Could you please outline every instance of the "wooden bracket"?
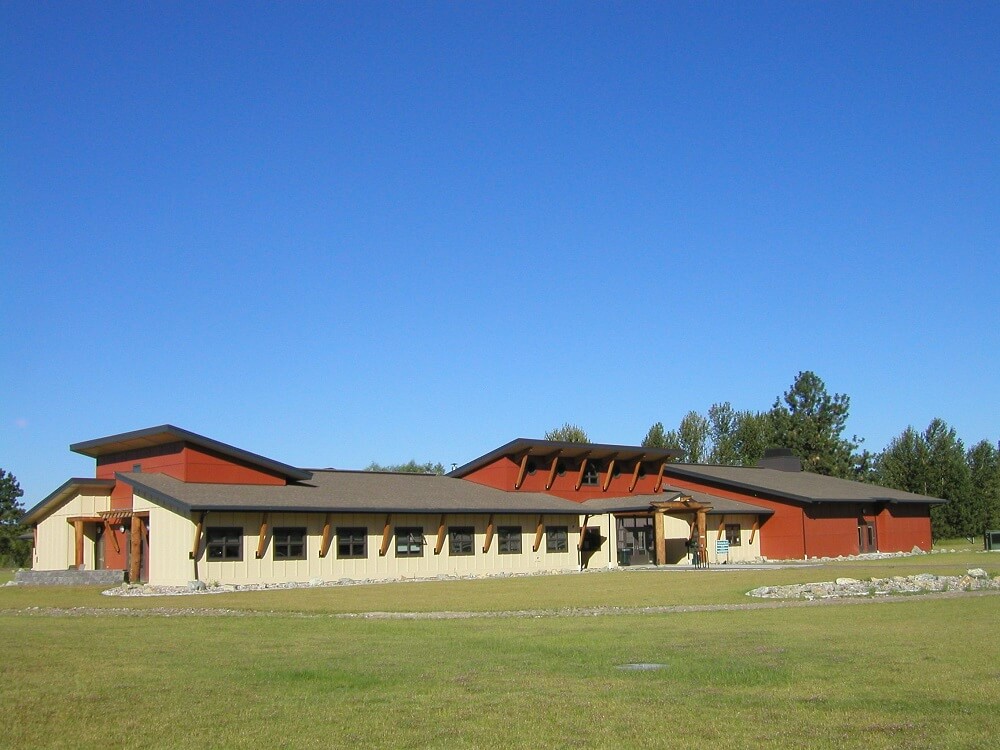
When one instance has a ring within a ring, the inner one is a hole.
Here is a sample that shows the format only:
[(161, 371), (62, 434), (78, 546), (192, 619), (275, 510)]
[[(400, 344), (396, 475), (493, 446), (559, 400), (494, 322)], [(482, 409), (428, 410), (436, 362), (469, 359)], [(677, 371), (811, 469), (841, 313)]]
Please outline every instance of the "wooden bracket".
[(584, 475), (587, 466), (588, 458), (585, 456), (581, 459), (581, 463), (575, 487), (576, 491), (581, 488)]
[(526, 473), (528, 460), (530, 455), (526, 452), (522, 458), (520, 465), (519, 472), (514, 487), (515, 490), (519, 490), (523, 483)]
[(264, 555), (266, 548), (269, 523), (269, 512), (263, 513), (260, 527), (258, 545), (255, 554), (255, 559), (262, 559)]
[[(201, 538), (203, 530), (206, 513), (202, 512), (199, 516), (198, 520), (196, 523), (191, 552), (189, 552), (189, 559), (196, 560), (199, 556), (201, 544)], [(117, 552), (117, 540), (115, 543)]]
[(385, 519), (382, 538), (379, 550), (379, 555), (384, 557), (387, 553), (392, 536), (391, 514), (387, 514)]
[(319, 551), (319, 558), (325, 558), (329, 551), (332, 541), (332, 513), (328, 513), (325, 515)]
[(581, 525), (578, 543), (578, 551), (582, 551), (587, 529), (587, 524), (591, 514), (587, 514), (584, 516), (584, 520)]
[(434, 554), (439, 555), (442, 551), (446, 533), (446, 514), (442, 513), (439, 522), (436, 543), (434, 549)]
[(615, 466), (616, 460), (615, 458), (611, 458), (608, 465), (606, 476), (602, 489), (602, 491), (606, 492), (611, 482), (613, 475), (613, 471)]
[(489, 552), (492, 542), (495, 530), (494, 521), (494, 515), (490, 514), (487, 525), (483, 550), (483, 554)]
[(543, 515), (540, 514), (537, 521), (535, 537), (533, 545), (533, 552), (537, 552), (539, 550), (544, 530), (543, 519)]
[(642, 464), (641, 456), (637, 461), (633, 473), (632, 480), (629, 487), (629, 493), (632, 493), (637, 485)]
[(717, 534), (717, 538), (721, 540), (725, 538), (725, 516), (722, 516), (719, 525)]
[(554, 482), (557, 471), (559, 454), (557, 453), (553, 456), (545, 488), (546, 490), (550, 490)]
[(748, 544), (752, 545), (754, 541), (756, 533), (759, 527), (759, 518), (752, 523), (751, 532)]
[(657, 477), (654, 487), (654, 493), (660, 492), (662, 487), (664, 476), (665, 469), (667, 461), (663, 461), (660, 466)]

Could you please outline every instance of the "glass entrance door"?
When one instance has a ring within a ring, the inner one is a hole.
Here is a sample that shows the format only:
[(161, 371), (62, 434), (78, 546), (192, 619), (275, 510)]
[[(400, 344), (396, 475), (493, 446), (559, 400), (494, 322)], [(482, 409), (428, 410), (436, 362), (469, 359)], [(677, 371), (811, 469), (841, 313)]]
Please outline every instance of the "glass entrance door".
[(655, 545), (653, 519), (649, 516), (617, 517), (618, 558), (620, 565), (628, 565), (651, 564), (654, 560), (654, 549)]

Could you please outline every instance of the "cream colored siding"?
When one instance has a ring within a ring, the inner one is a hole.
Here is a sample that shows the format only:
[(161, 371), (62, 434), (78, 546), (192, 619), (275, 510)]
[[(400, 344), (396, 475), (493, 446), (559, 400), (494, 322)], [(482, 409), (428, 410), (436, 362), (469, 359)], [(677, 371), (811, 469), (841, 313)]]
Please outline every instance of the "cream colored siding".
[[(208, 513), (205, 519), (205, 527), (242, 527), (242, 555), (240, 560), (207, 560), (203, 530), (197, 561), (197, 578), (207, 583), (236, 584), (351, 580), (355, 581), (494, 574), (575, 570), (578, 566), (579, 522), (573, 517), (545, 517), (544, 524), (568, 526), (568, 550), (560, 553), (547, 553), (544, 533), (537, 552), (532, 551), (538, 515), (494, 515), (494, 526), (521, 526), (521, 554), (499, 554), (498, 537), (495, 533), (489, 552), (483, 552), (488, 514), (449, 514), (444, 525), (474, 527), (474, 554), (470, 556), (451, 556), (447, 533), (440, 554), (434, 555), (440, 514), (394, 514), (391, 518), (392, 527), (422, 527), (425, 541), (421, 557), (397, 557), (395, 534), (384, 557), (379, 555), (386, 514), (332, 514), (331, 544), (325, 559), (319, 556), (325, 513), (269, 513), (268, 534), (262, 559), (256, 559), (262, 513)], [(178, 586), (195, 579), (195, 561), (189, 559), (197, 517), (186, 517), (135, 497), (135, 509), (150, 511), (149, 583)], [(274, 559), (273, 529), (283, 527), (303, 527), (307, 530), (305, 560)], [(364, 527), (366, 531), (366, 558), (338, 559), (337, 527)]]
[[(708, 557), (710, 564), (719, 564), (725, 561), (733, 563), (738, 562), (752, 562), (760, 557), (760, 535), (759, 530), (754, 536), (754, 541), (752, 546), (749, 541), (752, 525), (757, 517), (750, 515), (727, 515), (725, 517), (725, 524), (740, 524), (740, 546), (730, 546), (728, 557), (725, 553), (719, 556), (716, 552), (716, 543), (720, 537), (718, 525), (721, 520), (719, 516), (711, 516), (707, 535)], [(724, 528), (721, 538), (725, 538)]]
[[(110, 497), (103, 494), (89, 494), (85, 492), (76, 494), (37, 524), (37, 542), (35, 546), (32, 566), (33, 570), (65, 570), (75, 565), (75, 526), (67, 520), (73, 517), (95, 517), (98, 512), (108, 510), (110, 506)], [(84, 542), (84, 569), (94, 569), (94, 538), (91, 526)]]

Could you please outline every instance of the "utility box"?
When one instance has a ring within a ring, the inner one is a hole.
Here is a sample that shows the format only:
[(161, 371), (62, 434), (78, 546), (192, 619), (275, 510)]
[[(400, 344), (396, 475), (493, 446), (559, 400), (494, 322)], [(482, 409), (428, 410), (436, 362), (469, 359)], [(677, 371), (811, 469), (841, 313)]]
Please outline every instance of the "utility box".
[(1000, 530), (986, 530), (984, 533), (984, 542), (985, 550), (990, 551), (1000, 551)]

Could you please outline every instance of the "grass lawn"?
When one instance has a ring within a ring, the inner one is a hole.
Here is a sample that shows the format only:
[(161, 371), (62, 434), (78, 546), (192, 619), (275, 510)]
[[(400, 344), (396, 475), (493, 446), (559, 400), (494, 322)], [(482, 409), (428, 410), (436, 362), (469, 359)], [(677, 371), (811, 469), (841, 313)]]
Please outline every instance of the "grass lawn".
[[(0, 747), (401, 747), (484, 747), (975, 748), (993, 746), (1000, 705), (1000, 640), (996, 635), (1000, 596), (922, 599), (855, 606), (588, 617), (397, 621), (333, 619), (322, 613), (371, 610), (494, 610), (746, 601), (743, 591), (758, 585), (921, 572), (956, 573), (974, 566), (1000, 573), (1000, 556), (968, 553), (770, 571), (630, 572), (480, 581), (414, 583), (193, 597), (134, 599), (101, 597), (94, 590), (0, 588), (0, 649), (5, 656), (0, 698), (5, 718)], [(31, 606), (234, 607), (278, 612), (267, 616), (49, 616), (18, 611)], [(628, 672), (615, 668), (631, 661), (664, 663), (660, 671)]]

